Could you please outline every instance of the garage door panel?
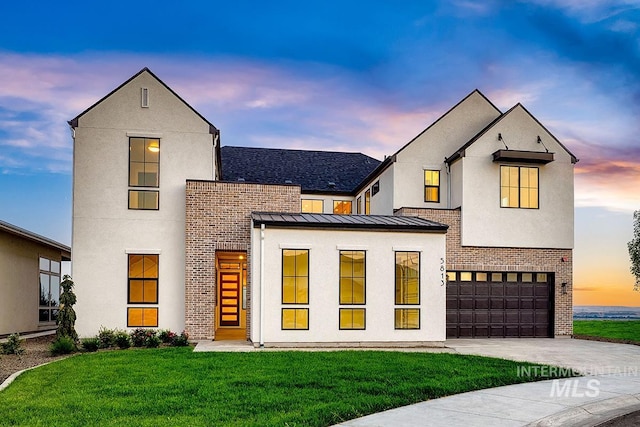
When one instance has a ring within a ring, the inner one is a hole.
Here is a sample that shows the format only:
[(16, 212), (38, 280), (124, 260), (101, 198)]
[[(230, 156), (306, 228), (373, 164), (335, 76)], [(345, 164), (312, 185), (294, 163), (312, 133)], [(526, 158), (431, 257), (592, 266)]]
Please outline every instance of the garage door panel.
[[(447, 337), (459, 337), (464, 338), (479, 337), (550, 337), (553, 308), (550, 298), (553, 298), (552, 286), (548, 283), (530, 281), (540, 276), (535, 273), (468, 272), (463, 275), (458, 272), (453, 277), (469, 279), (463, 282), (452, 280), (447, 283), (446, 317), (447, 323)], [(549, 281), (553, 281), (553, 275), (547, 274)]]
[(474, 328), (474, 336), (477, 337), (489, 337), (489, 329), (488, 325), (475, 325)]
[(460, 297), (458, 304), (459, 309), (462, 310), (469, 310), (473, 309), (474, 305), (474, 299), (470, 297)]
[(475, 304), (474, 308), (477, 309), (484, 310), (489, 309), (489, 298), (479, 298), (475, 299)]

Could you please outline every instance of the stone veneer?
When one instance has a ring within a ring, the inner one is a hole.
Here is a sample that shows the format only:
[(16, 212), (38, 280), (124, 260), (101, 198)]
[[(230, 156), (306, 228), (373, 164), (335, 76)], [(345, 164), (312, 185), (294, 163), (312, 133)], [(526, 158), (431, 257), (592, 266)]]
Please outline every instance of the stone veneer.
[[(554, 336), (569, 336), (573, 334), (572, 289), (572, 249), (509, 248), (461, 246), (461, 209), (403, 208), (396, 210), (395, 215), (408, 216), (416, 216), (450, 225), (446, 237), (447, 261), (447, 270), (487, 271), (542, 272), (554, 273), (555, 280), (554, 323)], [(566, 283), (566, 294), (562, 293), (561, 283)]]
[[(214, 304), (216, 293), (216, 251), (247, 251), (247, 266), (251, 265), (250, 235), (251, 231), (251, 211), (300, 213), (301, 187), (293, 185), (274, 185), (211, 181), (196, 181), (188, 180), (186, 184), (186, 237), (185, 282), (185, 329), (192, 339), (214, 339), (215, 330), (215, 309)], [(251, 267), (247, 271), (247, 339), (250, 335)]]

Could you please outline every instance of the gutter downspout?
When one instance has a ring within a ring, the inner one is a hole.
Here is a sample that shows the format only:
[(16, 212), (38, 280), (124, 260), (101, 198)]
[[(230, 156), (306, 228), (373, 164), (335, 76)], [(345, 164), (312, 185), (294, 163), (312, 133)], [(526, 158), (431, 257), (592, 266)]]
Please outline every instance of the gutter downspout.
[(451, 181), (450, 166), (447, 162), (447, 160), (445, 157), (445, 166), (447, 177), (447, 209), (451, 209)]
[(265, 229), (265, 224), (261, 224), (260, 237), (260, 285), (259, 283), (260, 291), (260, 326), (259, 331), (260, 339), (260, 348), (264, 348), (264, 339), (263, 335), (264, 327), (264, 320), (265, 316), (264, 311), (264, 251)]

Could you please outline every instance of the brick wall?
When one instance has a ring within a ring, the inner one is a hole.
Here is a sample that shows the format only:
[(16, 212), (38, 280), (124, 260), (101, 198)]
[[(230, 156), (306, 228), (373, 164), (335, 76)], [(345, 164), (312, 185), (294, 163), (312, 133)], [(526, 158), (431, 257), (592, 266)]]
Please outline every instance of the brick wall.
[(216, 293), (216, 251), (247, 251), (247, 338), (250, 334), (251, 266), (251, 250), (250, 245), (251, 223), (250, 215), (252, 211), (275, 212), (300, 212), (300, 187), (291, 185), (272, 185), (207, 181), (186, 181), (186, 219), (185, 320), (185, 328), (192, 339), (214, 339), (215, 313), (214, 304)]
[[(554, 273), (555, 281), (555, 308), (554, 335), (559, 336), (569, 336), (573, 333), (572, 306), (572, 249), (505, 248), (461, 246), (461, 209), (446, 210), (442, 209), (402, 208), (394, 214), (405, 216), (416, 216), (449, 225), (446, 241), (447, 251), (447, 270), (540, 272)], [(562, 293), (561, 283), (567, 283), (566, 294)]]

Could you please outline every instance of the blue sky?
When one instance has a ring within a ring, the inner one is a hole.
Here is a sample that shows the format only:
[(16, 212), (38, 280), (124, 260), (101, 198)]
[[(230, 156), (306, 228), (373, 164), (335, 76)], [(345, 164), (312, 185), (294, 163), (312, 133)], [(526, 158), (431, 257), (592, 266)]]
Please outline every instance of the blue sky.
[(574, 284), (576, 303), (596, 301), (640, 306), (640, 294), (623, 291), (632, 286), (625, 243), (631, 239), (631, 214), (640, 204), (640, 0), (614, 1), (580, 0), (496, 1), (442, 1), (238, 2), (189, 1), (181, 3), (162, 1), (65, 2), (64, 8), (54, 1), (36, 5), (8, 1), (0, 5), (0, 219), (64, 242), (70, 243), (72, 142), (67, 122), (146, 65), (222, 131), (223, 144), (232, 145), (360, 151), (378, 158), (393, 153), (473, 89), (478, 88), (504, 111), (519, 101), (581, 160), (576, 167), (576, 239)]

